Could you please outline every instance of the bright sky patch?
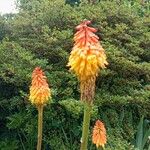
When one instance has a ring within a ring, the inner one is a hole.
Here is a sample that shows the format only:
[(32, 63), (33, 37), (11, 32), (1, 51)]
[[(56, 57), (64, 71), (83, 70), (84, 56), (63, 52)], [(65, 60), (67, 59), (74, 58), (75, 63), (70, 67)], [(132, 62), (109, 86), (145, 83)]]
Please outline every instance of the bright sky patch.
[(17, 12), (15, 4), (15, 0), (0, 0), (0, 14), (12, 13), (16, 13)]

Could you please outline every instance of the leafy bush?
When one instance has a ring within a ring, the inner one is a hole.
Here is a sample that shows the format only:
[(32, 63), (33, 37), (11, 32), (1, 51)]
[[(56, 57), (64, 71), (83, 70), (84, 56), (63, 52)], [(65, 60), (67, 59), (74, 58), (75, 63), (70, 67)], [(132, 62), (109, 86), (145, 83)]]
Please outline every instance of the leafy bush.
[[(106, 124), (108, 136), (108, 140), (107, 149), (117, 149), (115, 150), (133, 149), (133, 146), (130, 144), (134, 139), (139, 119), (143, 115), (148, 121), (150, 118), (150, 74), (149, 31), (149, 3), (142, 5), (137, 2), (133, 3), (130, 1), (101, 1), (95, 5), (88, 4), (84, 2), (77, 6), (72, 7), (61, 0), (44, 0), (38, 1), (20, 0), (19, 6), (21, 11), (17, 14), (9, 17), (3, 16), (0, 17), (0, 101), (0, 123), (1, 127), (0, 132), (0, 149), (26, 149), (33, 150), (36, 144), (36, 129), (37, 111), (28, 103), (28, 97), (31, 73), (35, 66), (41, 66), (45, 71), (52, 89), (53, 105), (45, 107), (44, 120), (44, 138), (43, 149), (60, 149), (71, 150), (79, 149), (78, 145), (80, 144), (82, 116), (82, 104), (78, 101), (80, 98), (79, 86), (76, 77), (68, 71), (67, 64), (69, 54), (73, 44), (73, 35), (75, 26), (85, 19), (92, 20), (92, 26), (98, 29), (97, 35), (100, 37), (103, 46), (106, 50), (109, 64), (107, 69), (101, 71), (97, 81), (96, 97), (94, 102), (93, 115), (91, 123), (91, 128), (96, 119), (101, 119)], [(88, 148), (95, 149), (94, 145), (90, 144)]]

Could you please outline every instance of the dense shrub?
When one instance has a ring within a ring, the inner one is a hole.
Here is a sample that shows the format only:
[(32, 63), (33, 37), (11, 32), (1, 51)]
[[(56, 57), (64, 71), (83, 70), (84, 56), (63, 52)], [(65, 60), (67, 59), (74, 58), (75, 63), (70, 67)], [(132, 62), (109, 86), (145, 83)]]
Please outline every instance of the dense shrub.
[[(82, 103), (79, 102), (80, 96), (78, 83), (76, 77), (68, 71), (67, 64), (69, 54), (73, 45), (73, 40), (74, 29), (82, 20), (87, 19), (92, 20), (92, 26), (98, 29), (97, 35), (99, 36), (106, 51), (109, 64), (107, 69), (101, 71), (97, 80), (97, 84), (96, 95), (94, 103), (91, 127), (91, 129), (96, 119), (101, 119), (106, 125), (108, 136), (108, 140), (107, 149), (121, 150), (132, 149), (134, 147), (130, 144), (134, 138), (139, 120), (142, 115), (146, 118), (150, 120), (150, 54), (149, 50), (150, 44), (149, 40), (150, 38), (149, 29), (150, 25), (149, 10), (148, 11), (149, 3), (142, 5), (138, 3), (132, 4), (128, 1), (124, 2), (112, 1), (101, 1), (95, 5), (82, 3), (78, 6), (74, 5), (73, 7), (61, 0), (21, 1), (19, 5), (20, 9), (19, 13), (11, 17), (1, 16), (0, 19), (0, 84), (0, 126), (0, 149), (6, 150), (24, 149), (33, 150), (36, 144), (37, 122), (37, 111), (32, 107), (28, 101), (28, 97), (31, 73), (35, 66), (41, 66), (45, 71), (52, 90), (53, 103), (45, 107), (44, 120), (44, 149), (54, 149), (74, 150), (79, 149), (79, 143), (80, 143), (83, 108)], [(94, 150), (95, 146), (90, 143), (89, 148)]]

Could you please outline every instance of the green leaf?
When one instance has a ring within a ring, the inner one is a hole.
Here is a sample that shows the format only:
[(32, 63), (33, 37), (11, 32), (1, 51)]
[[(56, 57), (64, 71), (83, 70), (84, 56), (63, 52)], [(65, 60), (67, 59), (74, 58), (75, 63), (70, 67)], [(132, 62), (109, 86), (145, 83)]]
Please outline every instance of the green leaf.
[(138, 127), (137, 131), (136, 140), (136, 147), (140, 150), (142, 150), (142, 146), (143, 136), (143, 118), (145, 117), (141, 117)]

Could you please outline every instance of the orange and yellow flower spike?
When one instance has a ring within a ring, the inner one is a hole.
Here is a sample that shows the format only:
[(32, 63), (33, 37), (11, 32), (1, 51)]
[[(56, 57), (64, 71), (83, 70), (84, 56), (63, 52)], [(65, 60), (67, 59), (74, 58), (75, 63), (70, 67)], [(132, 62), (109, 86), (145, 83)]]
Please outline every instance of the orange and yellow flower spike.
[(98, 36), (94, 34), (97, 30), (93, 28), (88, 26), (91, 22), (89, 21), (84, 21), (84, 22), (77, 26), (76, 29), (77, 31), (74, 37), (74, 39), (75, 43), (70, 55), (69, 60), (68, 66), (70, 66), (70, 70), (74, 71), (78, 77), (80, 81), (84, 81), (90, 78), (91, 77), (96, 77), (98, 74), (98, 70), (99, 72), (100, 68), (105, 68), (105, 67), (108, 63), (107, 64), (105, 52), (101, 45), (99, 41), (98, 42), (99, 38)]
[(31, 100), (31, 103), (36, 105), (37, 106), (46, 104), (51, 96), (50, 89), (46, 80), (46, 77), (44, 73), (41, 69), (40, 67), (36, 67), (33, 72), (32, 75), (32, 81), (30, 89), (30, 95), (29, 99)]
[(49, 99), (50, 99), (51, 95), (50, 89), (46, 80), (46, 77), (44, 73), (40, 67), (36, 67), (33, 72), (32, 75), (32, 81), (30, 89), (30, 93), (29, 100), (30, 100), (32, 104), (36, 105), (36, 106), (38, 110), (38, 135), (37, 150), (41, 150), (42, 146), (42, 136), (43, 120), (43, 109), (44, 105), (46, 105), (47, 104)]
[(96, 145), (97, 148), (101, 146), (102, 147), (104, 148), (104, 144), (105, 145), (107, 141), (106, 136), (106, 130), (104, 124), (99, 120), (97, 120), (93, 129), (92, 140), (93, 144), (97, 144)]
[(107, 64), (105, 52), (101, 45), (99, 41), (99, 36), (95, 35), (96, 29), (88, 26), (91, 22), (92, 21), (84, 21), (84, 22), (77, 26), (76, 28), (77, 32), (74, 36), (74, 46), (71, 52), (69, 59), (68, 65), (70, 68), (70, 70), (74, 72), (77, 76), (80, 83), (81, 100), (84, 102), (84, 110), (83, 127), (82, 132), (81, 145), (80, 150), (87, 150), (88, 140), (88, 134), (89, 130), (90, 118), (95, 91), (95, 81), (99, 71), (101, 68), (105, 68)]

